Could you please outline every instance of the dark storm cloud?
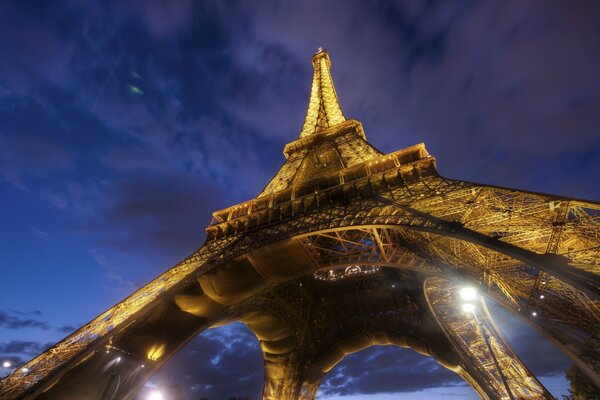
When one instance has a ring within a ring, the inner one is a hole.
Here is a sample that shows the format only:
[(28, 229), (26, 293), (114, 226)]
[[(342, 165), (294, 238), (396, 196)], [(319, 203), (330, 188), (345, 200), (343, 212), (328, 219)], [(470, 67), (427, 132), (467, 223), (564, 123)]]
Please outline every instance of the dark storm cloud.
[(48, 329), (49, 327), (48, 322), (39, 319), (40, 315), (36, 313), (28, 313), (8, 312), (0, 311), (0, 327), (11, 329), (33, 328), (37, 328)]

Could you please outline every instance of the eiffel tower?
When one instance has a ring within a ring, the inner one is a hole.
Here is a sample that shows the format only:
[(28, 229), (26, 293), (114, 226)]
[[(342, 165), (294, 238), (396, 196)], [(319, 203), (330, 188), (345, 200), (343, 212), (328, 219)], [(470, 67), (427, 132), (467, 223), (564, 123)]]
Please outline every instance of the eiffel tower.
[(264, 399), (314, 399), (324, 376), (347, 355), (376, 344), (408, 347), (429, 356), (464, 379), (484, 399), (548, 399), (551, 395), (513, 352), (487, 310), (484, 295), (524, 319), (570, 357), (599, 386), (600, 375), (600, 203), (449, 179), (438, 175), (436, 161), (422, 143), (385, 155), (367, 142), (361, 122), (344, 117), (330, 74), (331, 62), (327, 52), (321, 49), (313, 57), (314, 74), (307, 113), (299, 138), (285, 145), (283, 166), (255, 199), (213, 213), (202, 248), (34, 359), (20, 367), (0, 382), (1, 399), (31, 399), (92, 400), (132, 399), (148, 379), (186, 343), (207, 328), (240, 320), (258, 337), (264, 358)]

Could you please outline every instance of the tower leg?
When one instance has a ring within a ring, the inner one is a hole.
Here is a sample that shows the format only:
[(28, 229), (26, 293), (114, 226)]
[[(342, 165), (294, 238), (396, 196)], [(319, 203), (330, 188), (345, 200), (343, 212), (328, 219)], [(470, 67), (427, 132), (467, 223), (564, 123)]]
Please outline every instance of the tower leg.
[(308, 383), (303, 381), (305, 368), (302, 368), (297, 359), (296, 352), (282, 356), (276, 356), (265, 354), (265, 384), (263, 394), (263, 400), (294, 400), (298, 399), (305, 400), (311, 400), (315, 398), (318, 389), (318, 385)]
[(457, 285), (445, 278), (435, 277), (427, 280), (424, 285), (425, 292), (430, 308), (441, 328), (458, 354), (460, 361), (460, 368), (458, 372), (483, 398), (512, 400), (517, 398), (538, 399), (552, 399), (551, 395), (526, 367), (512, 350), (493, 320), (482, 298), (474, 298), (471, 302), (471, 309), (467, 313), (462, 308), (463, 302), (458, 293), (460, 289)]

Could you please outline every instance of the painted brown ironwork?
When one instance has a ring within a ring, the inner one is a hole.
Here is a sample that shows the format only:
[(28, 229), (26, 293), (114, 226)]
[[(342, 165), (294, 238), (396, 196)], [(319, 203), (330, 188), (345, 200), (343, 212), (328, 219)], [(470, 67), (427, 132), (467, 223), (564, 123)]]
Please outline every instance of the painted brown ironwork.
[[(313, 57), (314, 74), (307, 115), (299, 138), (284, 147), (285, 163), (257, 198), (213, 213), (205, 244), (195, 253), (0, 381), (0, 399), (131, 399), (150, 376), (200, 331), (216, 325), (240, 320), (257, 335), (265, 361), (264, 399), (313, 399), (324, 376), (346, 355), (376, 344), (408, 347), (430, 356), (465, 379), (485, 399), (552, 397), (518, 358), (496, 326), (481, 297), (476, 317), (461, 312), (456, 299), (458, 286), (467, 284), (526, 320), (559, 347), (598, 385), (600, 380), (600, 203), (448, 179), (438, 175), (435, 160), (421, 144), (384, 155), (368, 143), (360, 121), (344, 118), (329, 72), (330, 58), (323, 49)], [(123, 361), (110, 364), (116, 353)]]

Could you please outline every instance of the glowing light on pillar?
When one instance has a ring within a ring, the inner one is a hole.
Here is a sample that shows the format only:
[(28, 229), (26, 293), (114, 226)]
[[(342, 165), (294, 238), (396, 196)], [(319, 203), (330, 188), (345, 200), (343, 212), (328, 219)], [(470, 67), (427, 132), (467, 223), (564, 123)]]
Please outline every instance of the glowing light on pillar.
[(470, 313), (474, 312), (476, 308), (474, 304), (470, 303), (466, 303), (462, 305), (462, 310), (466, 313)]
[(470, 301), (474, 300), (477, 296), (477, 291), (475, 288), (471, 287), (465, 287), (461, 289), (459, 293), (462, 299), (466, 301)]
[(147, 356), (149, 360), (156, 361), (163, 355), (167, 347), (163, 344), (156, 344), (158, 345), (153, 345), (149, 350)]
[(163, 394), (159, 391), (157, 391), (155, 390), (150, 393), (147, 400), (164, 400), (164, 398)]

